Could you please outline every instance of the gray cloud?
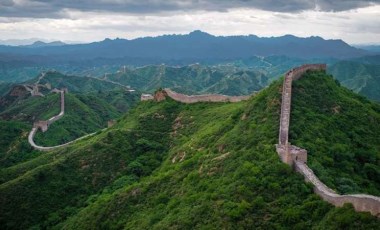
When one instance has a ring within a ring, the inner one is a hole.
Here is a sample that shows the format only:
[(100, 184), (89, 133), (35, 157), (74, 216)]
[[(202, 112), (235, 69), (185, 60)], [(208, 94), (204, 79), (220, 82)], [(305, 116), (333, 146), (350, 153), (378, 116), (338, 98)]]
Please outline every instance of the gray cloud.
[(380, 4), (380, 0), (285, 0), (268, 0), (264, 1), (260, 0), (138, 0), (140, 1), (132, 0), (64, 0), (21, 0), (17, 1), (13, 0), (0, 0), (0, 17), (20, 17), (43, 18), (60, 18), (69, 17), (68, 10), (76, 10), (86, 12), (115, 12), (133, 14), (154, 14), (171, 12), (176, 11), (194, 11), (198, 10), (213, 11), (227, 11), (231, 9), (242, 8), (252, 8), (275, 12), (297, 12), (305, 10), (336, 11), (341, 11), (363, 7), (371, 5)]
[(4, 0), (0, 1), (0, 6), (3, 7), (9, 7), (14, 5), (14, 4), (13, 0)]

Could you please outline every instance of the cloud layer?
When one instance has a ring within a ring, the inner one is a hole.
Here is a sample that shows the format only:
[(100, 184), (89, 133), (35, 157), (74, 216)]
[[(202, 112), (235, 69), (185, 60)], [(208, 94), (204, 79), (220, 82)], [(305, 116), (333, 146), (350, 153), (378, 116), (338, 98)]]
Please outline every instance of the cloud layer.
[(380, 6), (379, 1), (354, 0), (289, 0), (285, 1), (275, 0), (181, 0), (39, 0), (0, 0), (0, 40), (38, 38), (51, 40), (76, 41), (88, 42), (102, 40), (107, 37), (112, 38), (133, 38), (145, 36), (155, 36), (165, 34), (185, 34), (197, 29), (205, 31), (215, 35), (244, 35), (253, 34), (264, 37), (291, 34), (302, 37), (315, 36), (320, 36), (327, 39), (342, 39), (350, 43), (380, 43)]
[(186, 12), (193, 11), (215, 11), (224, 12), (236, 9), (256, 9), (274, 12), (299, 12), (307, 10), (314, 10), (327, 12), (330, 11), (341, 11), (360, 8), (372, 5), (380, 4), (379, 0), (285, 0), (269, 0), (265, 1), (259, 0), (138, 0), (63, 0), (0, 0), (0, 15), (3, 17), (17, 17), (40, 18), (66, 18), (70, 17), (70, 11), (93, 12), (112, 12), (134, 14), (153, 14), (168, 13), (176, 11), (182, 11)]

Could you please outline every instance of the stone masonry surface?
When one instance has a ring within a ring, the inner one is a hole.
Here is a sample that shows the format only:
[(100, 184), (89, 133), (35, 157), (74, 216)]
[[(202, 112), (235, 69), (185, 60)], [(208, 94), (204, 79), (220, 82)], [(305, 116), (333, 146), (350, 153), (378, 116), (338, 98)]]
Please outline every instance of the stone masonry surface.
[(296, 146), (291, 145), (288, 141), (289, 124), (290, 120), (291, 98), (291, 93), (292, 81), (300, 78), (305, 73), (310, 70), (326, 70), (326, 64), (310, 64), (292, 69), (285, 74), (282, 93), (282, 98), (280, 122), (279, 135), (279, 142), (276, 146), (276, 149), (282, 161), (294, 167), (296, 171), (300, 173), (304, 176), (305, 180), (313, 184), (315, 193), (319, 195), (322, 199), (338, 207), (342, 206), (346, 203), (351, 203), (356, 211), (362, 211), (369, 212), (375, 216), (380, 217), (380, 197), (363, 194), (345, 195), (340, 195), (328, 187), (318, 179), (312, 170), (306, 165), (307, 159), (307, 151)]
[(186, 95), (175, 92), (168, 88), (165, 88), (164, 90), (168, 96), (172, 98), (174, 100), (184, 103), (208, 102), (237, 102), (245, 100), (248, 100), (250, 97), (250, 95), (246, 96), (229, 96), (217, 94), (196, 95)]

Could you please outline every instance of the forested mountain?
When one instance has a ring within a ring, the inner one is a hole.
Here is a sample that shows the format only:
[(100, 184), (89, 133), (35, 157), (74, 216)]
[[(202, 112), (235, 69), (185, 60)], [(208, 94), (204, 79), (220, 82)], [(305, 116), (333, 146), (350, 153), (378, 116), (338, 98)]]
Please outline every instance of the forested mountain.
[(262, 71), (256, 70), (243, 69), (228, 65), (212, 66), (205, 66), (197, 64), (180, 67), (172, 67), (164, 65), (154, 66), (147, 66), (139, 68), (126, 68), (125, 72), (121, 71), (115, 74), (107, 74), (106, 79), (126, 85), (144, 92), (153, 92), (160, 87), (165, 88), (171, 88), (176, 91), (191, 94), (217, 93), (231, 95), (247, 95), (252, 93), (261, 89), (269, 84), (269, 80)]
[(380, 62), (378, 58), (376, 64), (367, 64), (369, 63), (373, 63), (375, 59), (361, 59), (363, 63), (352, 61), (341, 61), (333, 65), (329, 68), (329, 72), (333, 74), (342, 84), (348, 88), (373, 100), (380, 101)]
[[(139, 68), (126, 68), (113, 73), (109, 73), (100, 78), (66, 75), (56, 71), (48, 71), (39, 75), (32, 79), (22, 83), (13, 85), (13, 89), (10, 83), (0, 85), (0, 92), (9, 92), (2, 97), (9, 98), (13, 91), (22, 91), (19, 86), (25, 84), (33, 84), (38, 81), (41, 86), (49, 85), (49, 88), (67, 88), (69, 92), (82, 93), (99, 93), (114, 90), (122, 90), (127, 91), (136, 90), (140, 92), (153, 92), (159, 88), (171, 88), (177, 91), (191, 94), (214, 93), (218, 93), (230, 95), (245, 95), (250, 94), (263, 88), (269, 84), (269, 79), (266, 77), (265, 70), (254, 70), (246, 68), (241, 68), (229, 65), (209, 66), (196, 64), (188, 66), (176, 67), (161, 65), (152, 65)], [(40, 86), (41, 92), (48, 92), (47, 88)], [(42, 79), (38, 80), (42, 75)]]
[[(36, 143), (49, 146), (61, 144), (89, 133), (94, 132), (102, 128), (107, 127), (107, 122), (118, 118), (136, 104), (140, 99), (140, 93), (132, 90), (120, 84), (95, 78), (70, 76), (65, 75), (52, 71), (46, 73), (42, 73), (36, 78), (22, 84), (15, 85), (5, 84), (3, 92), (8, 92), (0, 97), (0, 119), (5, 123), (18, 121), (21, 127), (26, 127), (30, 128), (34, 121), (45, 120), (60, 113), (60, 100), (59, 95), (50, 91), (55, 88), (67, 88), (69, 92), (65, 97), (65, 106), (66, 110), (63, 118), (57, 122), (45, 133), (37, 133), (36, 138)], [(23, 86), (25, 84), (31, 87), (38, 83), (39, 87), (39, 91), (43, 96), (31, 96), (31, 93)], [(3, 135), (7, 135), (5, 129)]]
[[(64, 117), (52, 125), (47, 132), (36, 134), (36, 143), (47, 146), (52, 146), (62, 144), (89, 133), (94, 132), (100, 129), (107, 127), (107, 122), (118, 118), (139, 100), (139, 95), (120, 91), (113, 91), (104, 93), (100, 95), (78, 94), (66, 94), (65, 99), (65, 113)], [(18, 101), (10, 106), (0, 113), (0, 119), (8, 121), (22, 121), (27, 124), (31, 125), (35, 121), (42, 120), (46, 120), (60, 112), (60, 99), (58, 94), (50, 94), (43, 97), (30, 97), (24, 100)], [(123, 98), (123, 104), (117, 101), (107, 101), (108, 94), (112, 95), (115, 99), (119, 96)]]
[(331, 77), (327, 77), (322, 74), (309, 74), (294, 82), (292, 96), (292, 110), (290, 126), (290, 141), (294, 144), (308, 150), (308, 163), (321, 180), (329, 186), (343, 194), (366, 193), (380, 196), (380, 104), (372, 102), (365, 97), (354, 94), (345, 87), (341, 87), (339, 82)]
[[(277, 80), (247, 101), (236, 103), (210, 103), (182, 104), (169, 99), (159, 102), (153, 101), (141, 102), (112, 127), (62, 149), (34, 155), (21, 163), (16, 162), (0, 170), (0, 224), (4, 229), (27, 228), (84, 229), (182, 229), (205, 228), (322, 229), (376, 229), (380, 224), (380, 220), (367, 213), (356, 213), (349, 204), (341, 208), (336, 208), (325, 202), (313, 193), (312, 187), (286, 164), (281, 163), (273, 145), (277, 143), (281, 101), (281, 81)], [(311, 73), (295, 83), (294, 100), (291, 125), (291, 139), (299, 145), (310, 149), (311, 164), (324, 181), (341, 192), (366, 192), (379, 195), (379, 142), (380, 106), (342, 87), (330, 76), (320, 73)], [(345, 134), (338, 132), (341, 126), (352, 131)], [(342, 146), (329, 145), (336, 140), (342, 140)], [(366, 119), (361, 118), (361, 114), (366, 114)], [(12, 156), (4, 155), (4, 160)]]

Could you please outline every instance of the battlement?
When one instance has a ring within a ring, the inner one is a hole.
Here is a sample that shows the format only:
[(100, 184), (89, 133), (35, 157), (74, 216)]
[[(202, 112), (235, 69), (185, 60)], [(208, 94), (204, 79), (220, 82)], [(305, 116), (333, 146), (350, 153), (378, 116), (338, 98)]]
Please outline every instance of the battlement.
[(299, 67), (296, 67), (290, 70), (285, 74), (288, 75), (292, 77), (292, 80), (297, 80), (302, 77), (305, 72), (312, 70), (321, 70), (326, 71), (327, 69), (327, 65), (325, 64), (306, 64)]
[(39, 129), (43, 132), (46, 132), (48, 129), (48, 121), (36, 121), (38, 122), (34, 122), (33, 126), (34, 128)]
[(175, 92), (168, 88), (164, 89), (165, 94), (174, 100), (177, 101), (184, 103), (188, 103), (207, 102), (237, 102), (249, 99), (251, 95), (243, 96), (230, 96), (218, 94), (214, 94), (194, 95), (187, 95)]
[(288, 145), (284, 145), (276, 144), (276, 150), (280, 157), (282, 161), (283, 162), (289, 165), (293, 166), (294, 162), (298, 161), (301, 162), (306, 163), (307, 161), (307, 150), (301, 148), (297, 146), (292, 145), (291, 146), (289, 142)]

